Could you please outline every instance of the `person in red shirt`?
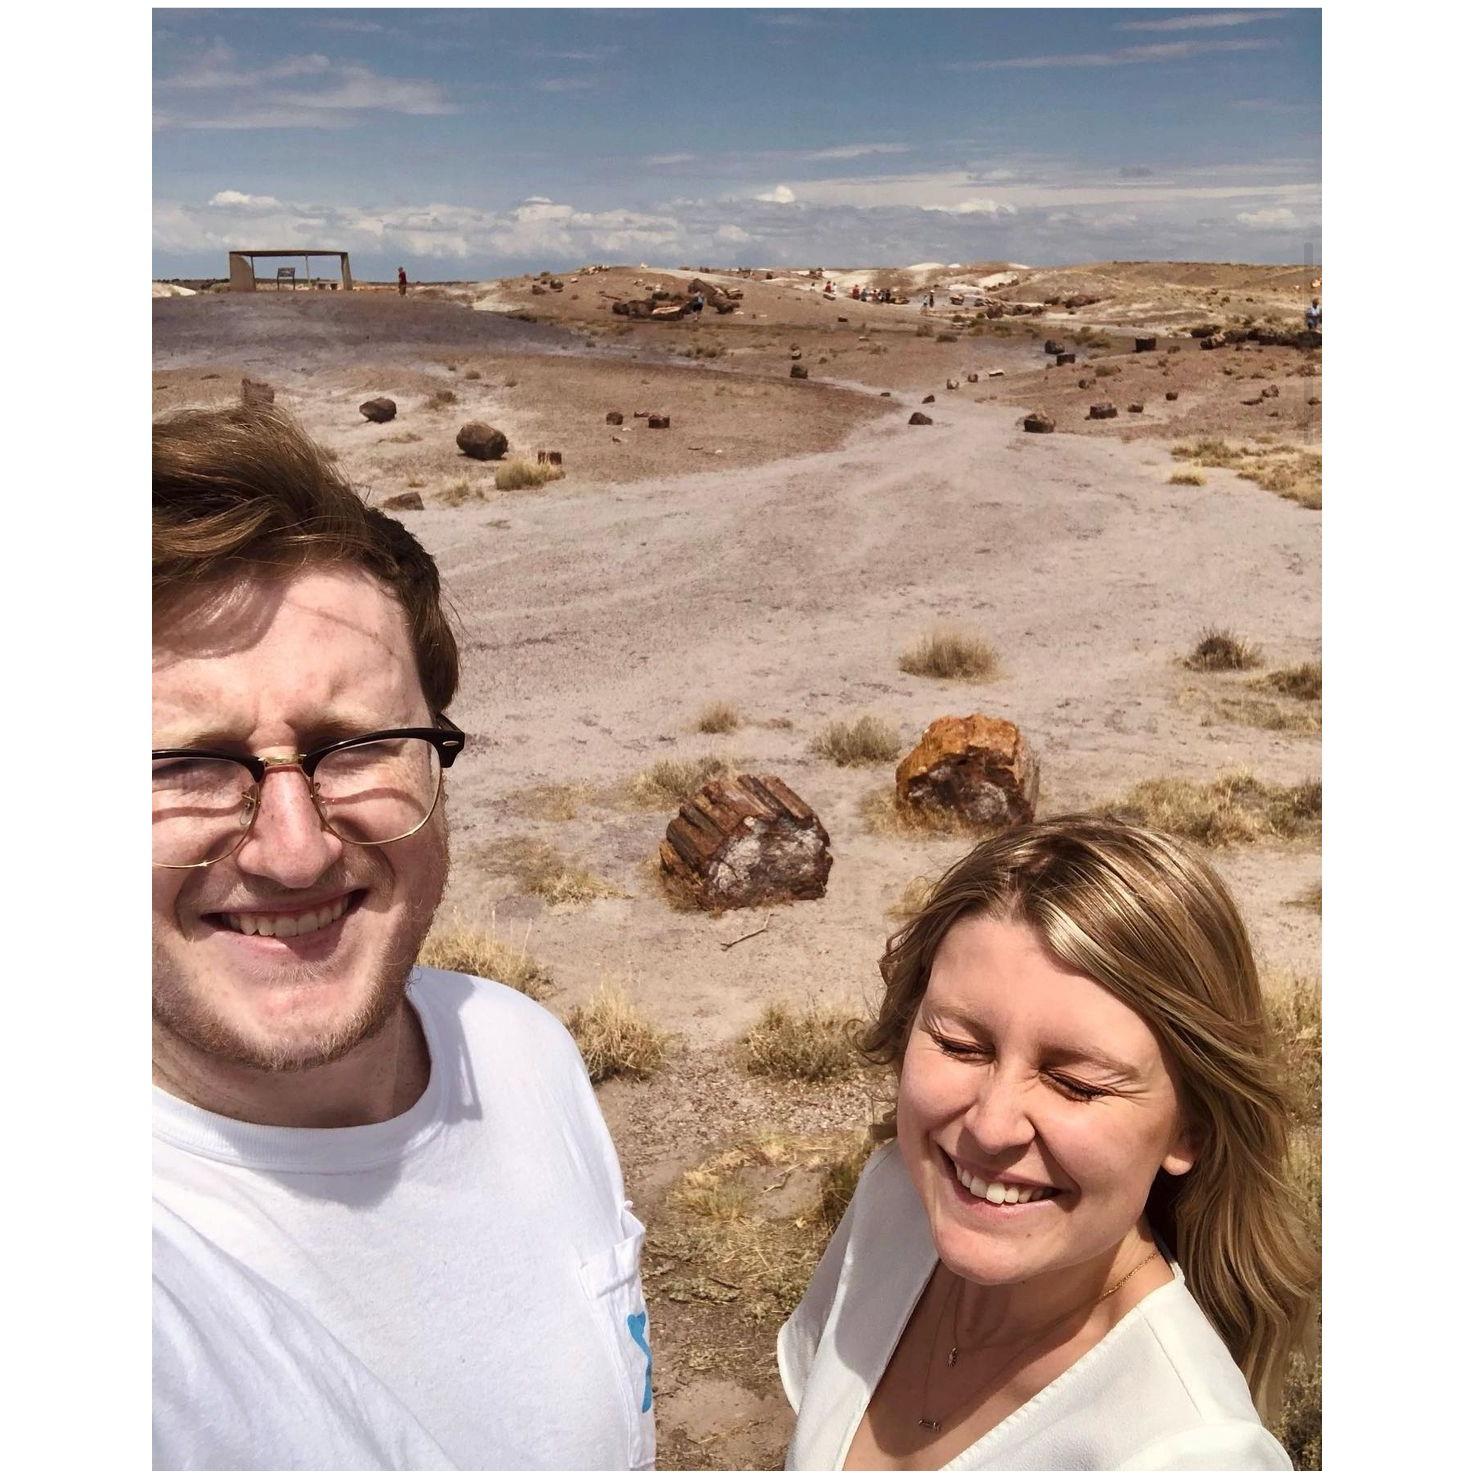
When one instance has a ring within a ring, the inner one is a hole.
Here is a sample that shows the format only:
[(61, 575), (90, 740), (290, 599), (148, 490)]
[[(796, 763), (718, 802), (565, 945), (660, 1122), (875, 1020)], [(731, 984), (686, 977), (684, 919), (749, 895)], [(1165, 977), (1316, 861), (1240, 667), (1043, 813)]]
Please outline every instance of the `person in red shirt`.
[(407, 292), (407, 277), (405, 269), (402, 265), (398, 268), (397, 277), (398, 292), (401, 297), (405, 296)]

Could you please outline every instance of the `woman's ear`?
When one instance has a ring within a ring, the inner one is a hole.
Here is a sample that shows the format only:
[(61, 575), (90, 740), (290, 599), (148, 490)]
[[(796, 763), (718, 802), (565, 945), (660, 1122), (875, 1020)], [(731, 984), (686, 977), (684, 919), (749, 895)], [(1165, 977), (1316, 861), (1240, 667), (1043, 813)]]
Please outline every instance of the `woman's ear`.
[(1200, 1131), (1190, 1122), (1184, 1122), (1162, 1161), (1161, 1169), (1173, 1176), (1183, 1176), (1192, 1169), (1201, 1149)]

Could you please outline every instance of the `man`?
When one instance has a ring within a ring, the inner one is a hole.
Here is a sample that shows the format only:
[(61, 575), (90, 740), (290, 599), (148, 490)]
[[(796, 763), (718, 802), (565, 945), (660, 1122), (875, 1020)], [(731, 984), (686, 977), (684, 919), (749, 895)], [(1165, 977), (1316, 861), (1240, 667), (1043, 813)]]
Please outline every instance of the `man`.
[(397, 270), (397, 287), (398, 293), (402, 298), (407, 294), (407, 276), (405, 268), (401, 265)]
[(1305, 319), (1306, 329), (1312, 331), (1320, 331), (1322, 326), (1322, 310), (1319, 299), (1315, 297), (1305, 312)]
[(443, 778), (467, 739), (445, 714), (458, 684), (458, 658), (434, 562), (402, 524), (365, 506), (293, 424), (273, 410), (240, 408), (179, 414), (154, 428), (154, 764), (153, 769), (155, 1467), (269, 1468), (630, 1468), (653, 1464), (649, 1328), (637, 1268), (643, 1229), (627, 1208), (618, 1164), (576, 1048), (559, 1022), (528, 998), (496, 983), (413, 966), (445, 884), (448, 851)]

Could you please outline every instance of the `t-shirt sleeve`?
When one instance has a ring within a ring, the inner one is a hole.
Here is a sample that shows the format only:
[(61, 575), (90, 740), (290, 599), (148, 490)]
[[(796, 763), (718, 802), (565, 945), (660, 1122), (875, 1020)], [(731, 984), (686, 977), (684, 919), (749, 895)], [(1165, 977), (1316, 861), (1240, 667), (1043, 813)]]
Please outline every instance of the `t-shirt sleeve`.
[(1261, 1424), (1243, 1419), (1208, 1423), (1175, 1433), (1150, 1445), (1117, 1465), (1123, 1470), (1287, 1470), (1294, 1467), (1283, 1448)]

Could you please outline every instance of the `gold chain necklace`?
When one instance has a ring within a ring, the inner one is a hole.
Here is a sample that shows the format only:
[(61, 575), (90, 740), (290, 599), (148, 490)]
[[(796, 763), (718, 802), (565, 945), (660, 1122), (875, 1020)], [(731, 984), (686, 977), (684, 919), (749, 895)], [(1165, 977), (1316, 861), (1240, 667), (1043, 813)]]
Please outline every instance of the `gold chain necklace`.
[[(974, 1399), (976, 1405), (981, 1405), (1003, 1380), (1025, 1353), (1036, 1346), (1053, 1330), (1084, 1308), (1092, 1310), (1119, 1290), (1144, 1267), (1159, 1255), (1154, 1246), (1149, 1253), (1087, 1306), (1075, 1306), (1044, 1325), (1039, 1331), (1027, 1338), (985, 1383)], [(927, 1366), (923, 1397), (923, 1415), (917, 1419), (919, 1426), (931, 1432), (940, 1431), (943, 1420), (925, 1415), (930, 1409), (931, 1376), (945, 1310), (938, 1316)], [(952, 1295), (952, 1344), (946, 1360), (947, 1368), (954, 1368), (959, 1357), (989, 1347), (983, 1346), (962, 1347), (958, 1334), (960, 1278), (954, 1275)]]

